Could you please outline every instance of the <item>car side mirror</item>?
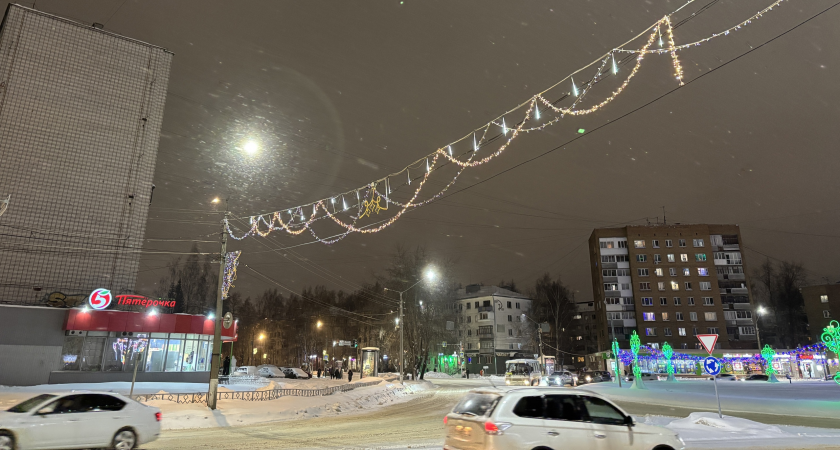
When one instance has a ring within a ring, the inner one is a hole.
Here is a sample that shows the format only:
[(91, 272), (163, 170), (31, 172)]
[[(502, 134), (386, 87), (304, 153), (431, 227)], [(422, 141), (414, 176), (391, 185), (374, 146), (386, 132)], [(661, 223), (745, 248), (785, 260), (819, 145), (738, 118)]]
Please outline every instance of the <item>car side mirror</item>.
[(628, 415), (629, 416), (625, 416), (625, 425), (629, 427), (634, 427), (635, 425), (635, 423), (632, 417)]

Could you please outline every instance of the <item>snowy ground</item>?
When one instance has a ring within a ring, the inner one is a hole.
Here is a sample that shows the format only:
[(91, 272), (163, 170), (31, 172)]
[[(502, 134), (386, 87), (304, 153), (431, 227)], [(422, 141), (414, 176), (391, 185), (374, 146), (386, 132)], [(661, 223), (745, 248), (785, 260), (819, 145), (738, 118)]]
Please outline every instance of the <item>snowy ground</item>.
[[(369, 410), (408, 400), (412, 394), (434, 387), (428, 382), (406, 382), (404, 388), (385, 379), (368, 377), (362, 380), (355, 380), (350, 384), (380, 381), (378, 385), (325, 396), (311, 397), (288, 396), (276, 400), (262, 401), (220, 400), (216, 412), (201, 404), (179, 404), (169, 401), (152, 401), (147, 404), (160, 408), (163, 414), (163, 429), (172, 429), (221, 427), (251, 425), (269, 422), (342, 414)], [(25, 387), (0, 387), (0, 411), (40, 393), (47, 392), (65, 392), (75, 390), (88, 390), (109, 391), (129, 394), (130, 383), (92, 383), (84, 384), (44, 385)], [(317, 389), (325, 387), (347, 384), (347, 380), (333, 380), (328, 379), (294, 380), (275, 379), (267, 386), (262, 387), (235, 385), (220, 386), (220, 390), (257, 390), (281, 388), (304, 388)], [(209, 385), (198, 383), (136, 383), (134, 394), (155, 393), (183, 393), (206, 392)]]

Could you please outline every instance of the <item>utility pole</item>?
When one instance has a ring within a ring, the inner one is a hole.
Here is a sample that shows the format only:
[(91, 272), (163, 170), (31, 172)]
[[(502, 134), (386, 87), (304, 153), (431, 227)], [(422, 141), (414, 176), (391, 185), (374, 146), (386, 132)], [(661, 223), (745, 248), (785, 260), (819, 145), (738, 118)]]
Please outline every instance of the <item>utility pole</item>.
[(400, 302), (399, 322), (400, 332), (400, 383), (403, 383), (404, 379), (404, 339), (404, 325), (403, 308), (404, 304), (403, 299), (403, 292), (399, 292)]
[[(215, 410), (217, 405), (218, 375), (221, 365), (221, 356), (222, 344), (221, 335), (223, 315), (223, 287), (225, 271), (227, 234), (223, 220), (222, 228), (219, 278), (218, 280), (215, 318), (214, 337), (212, 351), (212, 355), (207, 403), (209, 408)], [(227, 217), (227, 201), (226, 201), (224, 217)]]

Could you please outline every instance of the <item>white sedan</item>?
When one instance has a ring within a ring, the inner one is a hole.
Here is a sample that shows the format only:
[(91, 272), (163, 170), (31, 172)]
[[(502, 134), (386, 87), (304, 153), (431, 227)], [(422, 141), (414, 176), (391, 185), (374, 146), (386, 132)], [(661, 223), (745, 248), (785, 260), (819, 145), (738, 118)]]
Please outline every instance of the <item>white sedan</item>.
[(107, 392), (74, 392), (67, 393), (42, 394), (25, 401), (5, 411), (0, 411), (0, 450), (111, 448), (121, 450), (129, 450), (158, 438), (161, 430), (161, 413), (159, 409), (141, 404), (123, 395)]
[(262, 365), (258, 367), (258, 372), (259, 376), (266, 378), (285, 378), (285, 375), (281, 368), (273, 365)]

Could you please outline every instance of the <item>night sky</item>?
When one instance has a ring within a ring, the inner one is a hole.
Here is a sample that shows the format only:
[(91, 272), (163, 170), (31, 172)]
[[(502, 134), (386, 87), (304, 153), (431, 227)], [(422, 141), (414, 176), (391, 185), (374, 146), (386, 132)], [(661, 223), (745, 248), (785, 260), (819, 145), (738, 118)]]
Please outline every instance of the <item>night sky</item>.
[[(232, 215), (241, 216), (289, 208), (367, 184), (468, 133), (632, 37), (685, 1), (404, 1), (38, 0), (37, 9), (89, 23), (100, 22), (112, 31), (167, 48), (175, 53), (154, 182), (156, 186), (146, 234), (148, 250), (189, 251), (191, 243), (164, 240), (218, 240), (219, 225), (212, 198), (227, 197)], [(294, 238), (277, 231), (269, 237), (230, 242), (229, 250), (244, 250), (241, 260), (295, 290), (314, 284), (350, 290), (384, 268), (395, 245), (424, 246), (435, 256), (454, 259), (459, 282), (494, 284), (505, 278), (527, 288), (541, 273), (561, 274), (583, 300), (592, 297), (586, 241), (594, 227), (662, 221), (664, 205), (668, 222), (741, 224), (747, 264), (755, 267), (767, 257), (804, 262), (813, 283), (838, 280), (839, 260), (831, 256), (840, 244), (838, 192), (837, 122), (839, 116), (840, 6), (691, 84), (608, 126), (588, 133), (677, 87), (670, 55), (649, 55), (627, 91), (603, 110), (585, 117), (567, 117), (543, 131), (518, 138), (499, 159), (463, 174), (451, 192), (481, 181), (571, 140), (581, 127), (588, 132), (569, 145), (472, 188), (412, 212), (385, 231), (371, 235), (353, 235), (335, 245), (312, 244), (309, 233)], [(736, 33), (678, 53), (688, 81), (789, 29), (835, 3), (820, 0), (792, 0)], [(773, 0), (699, 0), (673, 17), (677, 22), (711, 2), (713, 6), (674, 32), (679, 45), (732, 26), (770, 4)], [(142, 259), (137, 291), (151, 295), (171, 255), (147, 254)], [(272, 285), (241, 269), (235, 289), (252, 296)], [(252, 157), (241, 151), (248, 139), (260, 142), (260, 153)], [(202, 242), (202, 251), (218, 252), (218, 243)], [(606, 90), (591, 92), (592, 100), (603, 98)]]

